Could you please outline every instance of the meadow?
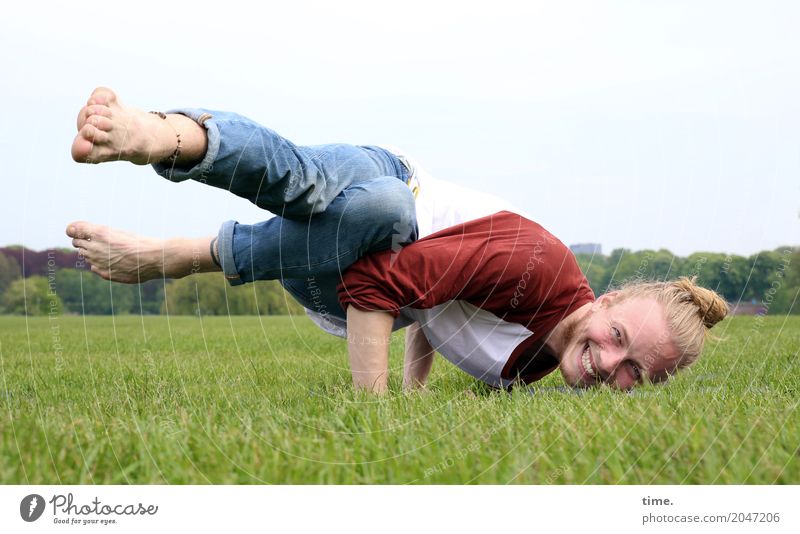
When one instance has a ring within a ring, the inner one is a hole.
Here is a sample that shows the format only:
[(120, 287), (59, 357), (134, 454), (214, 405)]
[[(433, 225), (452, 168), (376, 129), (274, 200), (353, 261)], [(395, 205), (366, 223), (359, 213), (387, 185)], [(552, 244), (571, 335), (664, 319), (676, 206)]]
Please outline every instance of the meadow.
[(426, 392), (407, 394), (400, 392), (403, 339), (396, 334), (391, 349), (392, 393), (380, 398), (352, 391), (344, 342), (318, 330), (303, 316), (275, 317), (59, 316), (50, 318), (0, 317), (0, 484), (164, 483), (177, 484), (321, 483), (462, 484), (800, 484), (800, 317), (732, 317), (713, 329), (722, 339), (709, 343), (700, 362), (665, 385), (649, 385), (630, 393), (602, 389), (578, 392), (565, 388), (557, 371), (527, 390), (491, 391), (438, 357)]

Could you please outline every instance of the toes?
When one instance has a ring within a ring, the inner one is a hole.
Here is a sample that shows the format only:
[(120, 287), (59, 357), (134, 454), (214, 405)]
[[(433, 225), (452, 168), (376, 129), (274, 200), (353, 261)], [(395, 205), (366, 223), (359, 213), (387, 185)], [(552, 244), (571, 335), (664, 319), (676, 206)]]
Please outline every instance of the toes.
[(67, 236), (72, 237), (74, 242), (76, 240), (90, 240), (95, 230), (94, 225), (85, 221), (74, 221), (68, 225), (66, 232)]
[[(81, 163), (97, 163), (111, 159), (120, 157), (120, 154), (114, 149), (109, 147), (111, 140), (111, 135), (110, 131), (112, 127), (110, 120), (104, 117), (90, 117), (88, 122), (81, 127), (78, 134), (73, 141), (71, 148), (71, 154), (74, 161)], [(103, 150), (96, 150), (100, 147), (104, 147)]]
[(96, 104), (103, 105), (107, 105), (116, 101), (117, 99), (116, 95), (113, 90), (105, 87), (97, 87), (92, 93), (89, 99), (87, 104), (90, 105)]
[(72, 246), (77, 249), (82, 249), (87, 250), (91, 242), (88, 239), (74, 238), (72, 240)]
[(108, 159), (108, 154), (102, 155), (98, 154), (95, 150), (95, 145), (100, 145), (107, 144), (110, 139), (110, 134), (91, 124), (85, 124), (81, 129), (73, 141), (71, 148), (71, 155), (74, 161), (81, 163), (96, 163)]
[(94, 143), (101, 144), (108, 142), (110, 138), (108, 132), (102, 130), (91, 124), (87, 123), (81, 128), (79, 133), (81, 137), (85, 139)]
[(100, 105), (87, 105), (80, 110), (77, 119), (77, 129), (80, 130), (86, 123), (89, 118), (93, 116), (99, 116), (111, 118), (112, 116), (112, 110), (108, 106)]
[(112, 120), (104, 116), (97, 115), (93, 115), (88, 118), (87, 123), (104, 132), (109, 132), (112, 128)]
[(90, 105), (83, 108), (87, 111), (87, 115), (101, 115), (110, 117), (112, 114), (112, 109), (105, 105)]
[(77, 117), (76, 125), (79, 132), (85, 123), (88, 114), (87, 112), (88, 106), (83, 106), (80, 110)]
[(74, 161), (81, 163), (92, 163), (91, 153), (94, 145), (93, 142), (86, 140), (79, 134), (74, 140), (71, 149), (71, 154)]

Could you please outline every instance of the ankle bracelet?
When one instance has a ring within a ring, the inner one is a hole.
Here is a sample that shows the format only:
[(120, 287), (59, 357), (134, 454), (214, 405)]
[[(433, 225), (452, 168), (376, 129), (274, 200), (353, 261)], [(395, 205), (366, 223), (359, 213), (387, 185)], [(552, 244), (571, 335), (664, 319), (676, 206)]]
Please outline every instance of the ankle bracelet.
[[(180, 155), (181, 153), (181, 135), (169, 121), (167, 122), (172, 128), (176, 135), (177, 144), (176, 148), (172, 154), (166, 160), (173, 164)], [(167, 115), (160, 111), (151, 111), (148, 113), (154, 114), (166, 121), (167, 119)]]
[(218, 237), (214, 237), (210, 243), (210, 252), (211, 258), (213, 262), (217, 267), (221, 268), (220, 260), (219, 259), (218, 254), (215, 250), (215, 246), (218, 240)]

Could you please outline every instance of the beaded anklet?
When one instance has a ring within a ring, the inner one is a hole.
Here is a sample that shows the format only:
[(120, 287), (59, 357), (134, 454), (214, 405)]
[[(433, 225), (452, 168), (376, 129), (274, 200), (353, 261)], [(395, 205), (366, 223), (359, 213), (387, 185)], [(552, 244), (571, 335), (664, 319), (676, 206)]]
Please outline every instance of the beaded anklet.
[[(166, 161), (173, 162), (180, 156), (181, 152), (181, 135), (169, 121), (166, 122), (174, 129), (176, 135), (177, 145), (175, 150), (170, 157)], [(149, 113), (155, 114), (161, 118), (166, 121), (167, 117), (165, 113), (158, 111), (150, 111)]]

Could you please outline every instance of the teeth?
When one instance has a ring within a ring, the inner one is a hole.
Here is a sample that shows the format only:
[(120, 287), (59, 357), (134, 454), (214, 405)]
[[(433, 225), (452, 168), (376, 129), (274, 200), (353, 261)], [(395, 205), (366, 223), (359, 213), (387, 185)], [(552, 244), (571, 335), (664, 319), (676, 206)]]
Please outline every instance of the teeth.
[(582, 355), (581, 361), (585, 371), (593, 378), (595, 378), (596, 374), (592, 367), (590, 360), (589, 347), (588, 344)]

